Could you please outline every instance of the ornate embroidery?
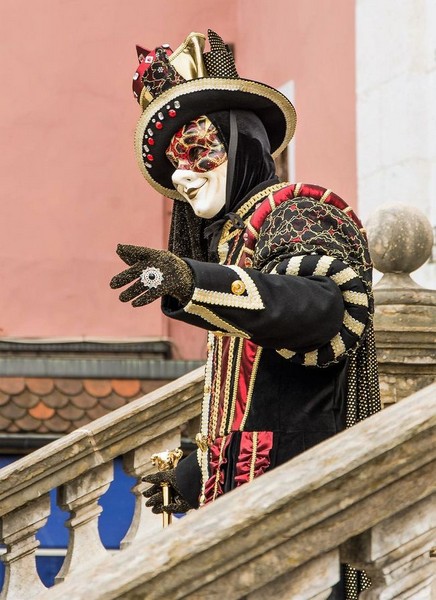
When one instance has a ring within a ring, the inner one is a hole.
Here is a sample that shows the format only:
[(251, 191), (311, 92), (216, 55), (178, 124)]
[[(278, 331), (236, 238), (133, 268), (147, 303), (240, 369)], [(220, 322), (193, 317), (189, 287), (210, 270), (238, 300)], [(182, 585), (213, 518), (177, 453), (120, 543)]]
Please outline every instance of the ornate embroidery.
[(238, 295), (231, 293), (208, 290), (199, 288), (195, 288), (192, 298), (193, 301), (209, 304), (254, 310), (260, 310), (265, 308), (256, 285), (248, 273), (238, 266), (232, 265), (226, 267), (235, 271), (245, 285), (246, 289), (246, 294)]
[(236, 328), (205, 307), (197, 305), (190, 301), (184, 308), (185, 312), (196, 315), (200, 317), (209, 323), (225, 331), (226, 334), (239, 336), (247, 339), (250, 337), (249, 334), (243, 331)]

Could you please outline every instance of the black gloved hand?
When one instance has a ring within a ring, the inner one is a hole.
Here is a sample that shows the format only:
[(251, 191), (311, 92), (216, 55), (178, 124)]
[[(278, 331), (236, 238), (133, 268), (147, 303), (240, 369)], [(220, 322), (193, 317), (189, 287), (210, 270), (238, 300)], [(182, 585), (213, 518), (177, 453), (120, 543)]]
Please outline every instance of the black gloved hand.
[[(144, 497), (149, 499), (145, 505), (152, 508), (153, 514), (160, 514), (164, 511), (168, 513), (184, 513), (193, 508), (183, 497), (177, 487), (175, 473), (175, 469), (162, 471), (143, 477), (141, 481), (153, 484), (152, 486), (143, 492)], [(169, 484), (171, 503), (163, 507), (163, 500), (162, 483)]]
[(159, 250), (136, 246), (118, 244), (117, 253), (130, 268), (113, 277), (110, 283), (110, 288), (117, 289), (133, 282), (131, 286), (122, 292), (118, 298), (124, 303), (133, 300), (132, 306), (137, 307), (149, 304), (161, 296), (168, 295), (175, 297), (184, 305), (191, 299), (194, 288), (194, 281), (192, 271), (186, 263), (171, 252), (164, 250)]

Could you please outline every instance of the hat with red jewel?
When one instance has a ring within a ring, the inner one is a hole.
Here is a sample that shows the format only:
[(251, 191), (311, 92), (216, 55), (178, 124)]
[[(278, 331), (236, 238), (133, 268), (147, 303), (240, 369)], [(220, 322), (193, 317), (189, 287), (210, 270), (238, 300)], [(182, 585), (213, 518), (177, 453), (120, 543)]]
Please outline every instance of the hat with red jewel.
[(171, 178), (174, 168), (166, 157), (165, 152), (174, 134), (184, 125), (203, 114), (235, 109), (252, 111), (260, 118), (267, 132), (273, 157), (278, 156), (287, 146), (294, 134), (296, 123), (296, 114), (292, 103), (281, 93), (268, 85), (239, 77), (231, 50), (215, 32), (208, 30), (210, 51), (204, 52), (206, 37), (199, 33), (191, 33), (177, 49), (172, 51), (167, 43), (151, 51), (137, 46), (139, 66), (133, 77), (133, 92), (143, 111), (137, 126), (135, 136), (135, 152), (143, 175), (156, 190), (167, 197), (181, 199), (174, 187)]

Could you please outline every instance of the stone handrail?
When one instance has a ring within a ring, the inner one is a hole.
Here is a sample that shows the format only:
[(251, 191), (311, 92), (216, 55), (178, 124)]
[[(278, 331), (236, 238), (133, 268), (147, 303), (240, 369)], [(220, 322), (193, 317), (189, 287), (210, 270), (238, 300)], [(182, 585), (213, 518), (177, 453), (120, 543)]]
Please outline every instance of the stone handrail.
[(58, 488), (58, 505), (72, 514), (67, 524), (70, 530), (67, 555), (57, 581), (63, 581), (81, 562), (86, 555), (98, 556), (106, 553), (98, 534), (98, 517), (101, 511), (98, 501), (108, 488), (113, 478), (113, 459), (122, 455), (125, 471), (138, 479), (133, 489), (136, 499), (135, 510), (132, 524), (122, 543), (122, 548), (128, 546), (142, 528), (148, 532), (160, 526), (161, 520), (144, 507), (142, 476), (152, 471), (150, 456), (155, 452), (180, 446), (182, 426), (199, 415), (203, 390), (204, 370), (202, 367), (138, 399), (5, 467), (0, 470), (0, 539), (6, 546), (6, 554), (2, 557), (6, 565), (6, 576), (0, 599), (13, 599), (32, 598), (41, 588), (46, 590), (38, 577), (35, 566), (35, 551), (38, 545), (34, 535), (45, 523), (50, 513), (49, 491)]
[(291, 461), (227, 495), (215, 503), (193, 512), (166, 529), (155, 533), (152, 540), (142, 532), (128, 548), (115, 557), (106, 555), (80, 568), (77, 575), (38, 596), (41, 600), (60, 600), (163, 599), (205, 600), (215, 598), (258, 600), (266, 598), (285, 599), (325, 599), (338, 579), (340, 562), (348, 562), (365, 569), (372, 579), (373, 586), (364, 599), (409, 599), (429, 600), (433, 597), (431, 587), (436, 568), (435, 561), (430, 556), (434, 551), (436, 527), (436, 418), (435, 409), (436, 383), (392, 406), (300, 455)]

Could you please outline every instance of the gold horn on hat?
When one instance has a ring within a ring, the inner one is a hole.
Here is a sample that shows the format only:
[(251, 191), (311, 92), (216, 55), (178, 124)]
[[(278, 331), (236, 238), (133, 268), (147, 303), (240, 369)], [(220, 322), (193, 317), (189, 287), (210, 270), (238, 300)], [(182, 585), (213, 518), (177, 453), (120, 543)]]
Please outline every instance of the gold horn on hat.
[(206, 38), (202, 33), (191, 32), (184, 41), (169, 57), (169, 61), (186, 81), (202, 77), (207, 77), (208, 75), (203, 59), (203, 54)]

